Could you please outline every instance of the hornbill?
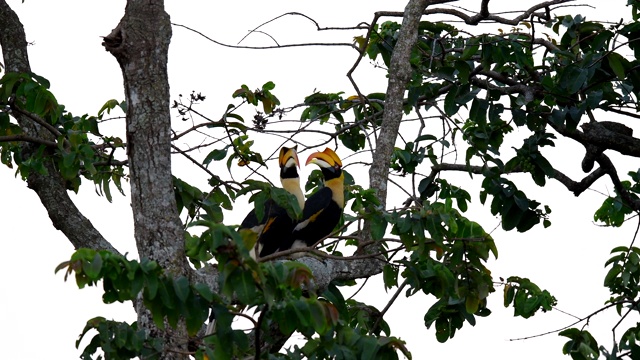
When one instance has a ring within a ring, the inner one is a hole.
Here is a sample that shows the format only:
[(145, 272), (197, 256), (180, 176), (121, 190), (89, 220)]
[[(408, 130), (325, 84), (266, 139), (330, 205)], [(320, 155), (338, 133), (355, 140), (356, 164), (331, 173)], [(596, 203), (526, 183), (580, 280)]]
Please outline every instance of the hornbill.
[(324, 151), (311, 154), (306, 161), (306, 165), (313, 163), (319, 166), (324, 178), (324, 187), (320, 189), (308, 198), (304, 204), (302, 220), (295, 227), (293, 233), (294, 242), (291, 248), (307, 247), (311, 246), (331, 233), (340, 220), (344, 206), (344, 175), (342, 169), (342, 164), (340, 159), (333, 150), (327, 147)]
[[(290, 218), (285, 209), (278, 205), (271, 198), (264, 203), (264, 213), (262, 221), (259, 221), (254, 209), (247, 215), (239, 227), (239, 231), (245, 229), (254, 232), (258, 238), (257, 247), (257, 252), (261, 258), (276, 252), (289, 249), (293, 243), (292, 232), (297, 221)], [(300, 187), (300, 181), (297, 169), (299, 166), (299, 162), (297, 154), (297, 145), (292, 148), (282, 147), (279, 154), (280, 177), (282, 188), (295, 196), (301, 209), (305, 206), (304, 195)], [(209, 318), (209, 322), (204, 335), (212, 334), (215, 329), (215, 316), (212, 310)], [(256, 252), (256, 247), (249, 252), (253, 259), (257, 259)]]
[[(255, 233), (258, 237), (257, 248), (257, 253), (262, 257), (290, 248), (292, 241), (292, 232), (297, 222), (296, 220), (290, 218), (285, 209), (278, 205), (271, 198), (264, 203), (264, 215), (262, 221), (258, 220), (255, 209), (248, 214), (240, 225), (239, 230), (247, 229)], [(282, 147), (279, 154), (280, 178), (283, 189), (294, 195), (297, 199), (301, 210), (304, 205), (304, 195), (300, 187), (300, 181), (297, 169), (299, 162), (296, 149), (297, 145), (292, 148)], [(253, 258), (257, 259), (255, 248), (250, 253)]]

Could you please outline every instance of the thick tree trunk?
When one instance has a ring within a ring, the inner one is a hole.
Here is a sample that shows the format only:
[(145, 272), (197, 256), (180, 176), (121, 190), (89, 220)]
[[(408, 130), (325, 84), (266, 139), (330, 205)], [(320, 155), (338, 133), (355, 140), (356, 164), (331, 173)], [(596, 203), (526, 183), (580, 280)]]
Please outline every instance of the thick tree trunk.
[(389, 164), (394, 148), (403, 114), (403, 102), (407, 84), (411, 76), (411, 66), (409, 61), (412, 49), (417, 39), (417, 32), (422, 14), (429, 1), (425, 0), (410, 0), (405, 8), (402, 25), (398, 35), (398, 39), (393, 51), (388, 72), (389, 78), (385, 100), (385, 108), (379, 136), (377, 140), (372, 166), (369, 171), (371, 188), (376, 190), (383, 209), (386, 205), (387, 193), (387, 186), (389, 170)]
[[(398, 34), (398, 39), (393, 51), (388, 72), (389, 77), (385, 99), (385, 106), (380, 133), (377, 139), (376, 148), (369, 171), (369, 187), (376, 190), (382, 210), (386, 208), (388, 178), (389, 174), (389, 167), (403, 114), (404, 93), (411, 76), (411, 66), (409, 61), (412, 49), (416, 42), (419, 23), (423, 12), (430, 1), (424, 0), (410, 0), (404, 10), (402, 26)], [(365, 220), (362, 239), (371, 239), (371, 223)], [(377, 252), (377, 246), (371, 246), (363, 252)]]
[(173, 273), (184, 273), (185, 261), (183, 242), (183, 232), (176, 206), (171, 177), (170, 138), (171, 125), (169, 88), (167, 72), (168, 48), (171, 36), (171, 26), (169, 16), (164, 10), (163, 1), (152, 1), (130, 0), (127, 5), (124, 17), (115, 30), (104, 39), (104, 45), (118, 60), (123, 73), (127, 108), (127, 149), (130, 169), (132, 206), (134, 215), (135, 236), (140, 257), (150, 258), (159, 262), (162, 267)]
[(8, 5), (5, 0), (0, 1), (0, 43), (2, 49), (4, 64), (7, 72), (31, 72), (27, 50), (27, 44), (26, 37), (23, 26), (17, 15)]
[[(170, 136), (171, 125), (169, 88), (167, 72), (168, 50), (171, 37), (171, 25), (162, 0), (128, 0), (124, 16), (115, 30), (103, 40), (105, 48), (114, 55), (122, 69), (127, 107), (127, 145), (131, 182), (131, 194), (135, 236), (139, 256), (157, 261), (170, 276), (188, 276), (189, 269), (184, 252), (184, 236), (176, 206), (171, 177)], [(154, 326), (149, 313), (143, 306), (142, 302), (138, 302), (137, 310), (139, 324), (149, 330), (150, 335), (164, 338), (165, 346), (169, 351), (164, 354), (165, 359), (184, 358), (179, 352), (185, 350), (188, 340), (184, 326), (174, 329), (159, 330)]]

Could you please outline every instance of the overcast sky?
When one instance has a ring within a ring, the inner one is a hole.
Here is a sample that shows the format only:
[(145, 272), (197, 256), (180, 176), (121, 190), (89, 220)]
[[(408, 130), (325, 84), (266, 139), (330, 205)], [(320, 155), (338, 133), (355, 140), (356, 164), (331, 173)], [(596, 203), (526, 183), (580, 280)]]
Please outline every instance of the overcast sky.
[[(54, 275), (54, 267), (71, 256), (73, 248), (62, 234), (53, 228), (45, 210), (24, 182), (14, 177), (14, 170), (0, 167), (1, 200), (0, 207), (0, 270), (3, 275), (3, 290), (0, 299), (0, 322), (5, 330), (0, 338), (0, 359), (37, 359), (46, 353), (48, 358), (71, 359), (79, 355), (73, 344), (88, 319), (98, 315), (117, 320), (134, 321), (136, 316), (129, 304), (102, 305), (100, 292), (93, 288), (78, 290), (74, 282), (64, 282), (62, 274)], [(550, 180), (544, 190), (533, 185), (525, 190), (530, 197), (550, 206), (552, 226), (545, 230), (540, 225), (525, 234), (493, 232), (500, 256), (489, 264), (495, 278), (513, 275), (528, 277), (557, 297), (559, 309), (581, 317), (600, 307), (609, 296), (602, 284), (606, 270), (603, 266), (613, 246), (630, 244), (635, 228), (633, 221), (618, 230), (597, 227), (592, 221), (595, 210), (613, 186), (601, 179), (578, 199), (557, 183)], [(182, 28), (174, 27), (169, 66), (172, 99), (195, 90), (209, 97), (204, 107), (215, 119), (231, 101), (230, 94), (243, 83), (254, 89), (269, 80), (276, 82), (275, 93), (284, 105), (297, 104), (315, 90), (354, 93), (345, 75), (357, 55), (349, 48), (302, 48), (261, 51), (230, 49), (216, 45)], [(32, 70), (50, 80), (57, 99), (76, 115), (95, 114), (107, 99), (123, 100), (122, 79), (116, 60), (101, 47), (101, 39), (115, 27), (123, 13), (124, 1), (83, 1), (16, 0), (8, 2), (19, 15), (26, 29)], [(424, 329), (423, 316), (434, 300), (419, 295), (409, 299), (400, 299), (387, 315), (393, 334), (405, 340), (415, 359), (438, 358), (462, 359), (471, 358), (513, 357), (521, 359), (562, 358), (561, 349), (565, 340), (554, 334), (524, 341), (509, 341), (561, 328), (571, 323), (574, 318), (558, 311), (537, 315), (527, 320), (513, 318), (511, 309), (503, 309), (501, 288), (488, 301), (494, 313), (488, 318), (479, 319), (475, 329), (467, 324), (445, 345), (436, 342), (433, 329)], [(242, 2), (168, 1), (167, 9), (174, 23), (187, 25), (221, 42), (235, 44), (252, 28), (282, 13), (298, 10), (312, 17), (323, 26), (348, 26), (371, 21), (375, 10), (402, 10), (404, 1), (251, 1)], [(79, 207), (111, 243), (122, 252), (136, 254), (128, 196), (114, 195), (113, 204), (96, 195), (91, 185), (85, 182), (78, 195), (72, 195)], [(281, 44), (314, 41), (351, 42), (352, 33), (316, 33), (309, 21), (288, 16), (263, 28)], [(466, 177), (459, 177), (474, 199), (467, 216), (490, 231), (500, 223), (478, 201), (479, 182), (469, 183)], [(601, 1), (584, 1), (580, 3), (599, 3), (598, 10), (572, 7), (565, 10), (615, 21), (626, 14), (623, 0), (607, 2), (604, 9)], [(549, 156), (555, 166), (579, 179), (579, 162), (564, 155), (583, 154), (579, 147), (564, 145), (559, 145)], [(384, 74), (365, 64), (355, 74), (363, 93), (386, 90)], [(612, 313), (595, 317), (588, 328), (604, 346), (611, 347), (611, 329), (618, 319)], [(358, 299), (382, 309), (392, 294), (380, 290), (381, 286), (371, 286), (359, 294)], [(175, 167), (176, 176), (203, 180), (205, 175), (177, 160)], [(536, 1), (492, 1), (493, 8), (502, 10), (508, 6), (524, 8)], [(270, 40), (255, 34), (245, 40), (247, 45), (271, 45)], [(248, 207), (238, 204), (241, 210), (227, 217), (231, 223), (240, 221)], [(356, 174), (360, 185), (367, 186), (366, 172)], [(463, 0), (460, 4), (472, 9), (478, 1)], [(276, 165), (269, 167), (269, 176), (277, 177)], [(632, 162), (626, 170), (637, 168)], [(124, 126), (116, 121), (109, 126)], [(392, 189), (391, 196), (402, 194)], [(303, 178), (311, 170), (303, 169)]]

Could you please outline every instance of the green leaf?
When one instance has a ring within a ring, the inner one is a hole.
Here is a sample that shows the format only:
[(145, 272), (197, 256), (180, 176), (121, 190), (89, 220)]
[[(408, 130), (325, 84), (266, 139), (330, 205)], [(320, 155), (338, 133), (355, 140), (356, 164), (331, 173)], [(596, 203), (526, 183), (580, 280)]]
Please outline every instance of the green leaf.
[(303, 300), (297, 300), (292, 303), (292, 308), (299, 322), (302, 327), (309, 327), (311, 318), (310, 314), (310, 310), (308, 302)]
[(34, 73), (30, 73), (30, 76), (40, 84), (46, 89), (49, 89), (50, 87), (50, 82), (45, 78), (41, 76)]
[(427, 140), (432, 141), (436, 141), (437, 139), (437, 137), (431, 134), (423, 134), (415, 139), (414, 142), (425, 141)]
[(616, 264), (609, 270), (605, 277), (604, 281), (604, 285), (608, 287), (616, 286), (614, 281), (622, 271), (623, 267), (619, 265)]
[(105, 111), (108, 113), (106, 114), (110, 114), (110, 111), (116, 107), (117, 106), (119, 106), (119, 102), (117, 100), (113, 99), (112, 99), (110, 100), (109, 100), (102, 106), (98, 112), (98, 116), (102, 116)]
[(92, 260), (86, 260), (82, 262), (83, 272), (91, 279), (98, 279), (102, 268), (103, 263), (101, 255), (96, 252)]
[(477, 296), (471, 295), (470, 295), (466, 297), (465, 302), (465, 309), (469, 314), (473, 314), (477, 312), (480, 304), (480, 300)]
[(457, 87), (453, 86), (449, 91), (445, 97), (444, 102), (444, 108), (446, 115), (451, 116), (457, 113), (459, 106), (456, 102), (457, 88)]
[(187, 278), (183, 276), (174, 279), (173, 282), (174, 292), (175, 290), (176, 295), (181, 302), (185, 303), (190, 293), (190, 286), (189, 282)]
[(593, 337), (587, 330), (579, 330), (575, 328), (571, 328), (562, 331), (557, 335), (567, 337), (570, 339), (563, 347), (563, 353), (569, 355), (574, 359), (585, 359), (583, 360), (591, 359), (595, 360), (599, 358), (600, 353), (597, 341)]
[(505, 211), (502, 215), (502, 226), (504, 230), (508, 231), (516, 228), (525, 212), (516, 207), (511, 207), (510, 209)]
[(529, 201), (526, 197), (522, 192), (519, 191), (514, 194), (513, 198), (516, 205), (523, 211), (525, 211), (529, 209)]
[(290, 218), (295, 219), (300, 219), (302, 216), (302, 210), (295, 196), (287, 191), (281, 188), (271, 188), (271, 199), (275, 201), (275, 203), (286, 210)]
[(487, 100), (481, 99), (477, 97), (473, 99), (471, 107), (469, 114), (469, 119), (478, 125), (486, 125), (486, 115), (489, 104)]
[(337, 286), (333, 283), (330, 283), (323, 293), (322, 296), (332, 303), (337, 308), (341, 318), (348, 316), (347, 313), (347, 308), (346, 303), (344, 297)]
[(449, 320), (445, 318), (438, 318), (436, 321), (436, 339), (441, 343), (442, 343), (446, 342), (449, 338), (451, 334), (451, 329)]
[(378, 240), (383, 238), (388, 224), (384, 217), (380, 216), (373, 216), (371, 219), (371, 231), (372, 239), (374, 240)]
[(539, 153), (538, 153), (535, 159), (535, 164), (541, 168), (546, 176), (550, 177), (554, 176), (555, 172), (555, 171), (549, 161)]
[(471, 59), (471, 57), (477, 54), (479, 47), (479, 39), (476, 37), (472, 37), (467, 40), (465, 47), (461, 56), (461, 60), (467, 60)]
[(213, 293), (207, 284), (200, 283), (196, 283), (193, 287), (203, 298), (209, 302), (213, 302)]
[(566, 69), (563, 73), (561, 78), (561, 82), (564, 86), (564, 88), (568, 90), (569, 94), (573, 94), (579, 91), (587, 80), (589, 73), (588, 69), (582, 68), (575, 66), (571, 66)]
[(163, 281), (159, 281), (158, 285), (158, 292), (161, 301), (164, 306), (165, 307), (169, 309), (175, 309), (174, 297), (173, 296), (169, 291), (169, 289), (167, 289), (167, 285), (171, 287), (171, 283)]
[(318, 334), (323, 335), (331, 329), (331, 325), (327, 322), (327, 318), (325, 315), (325, 310), (321, 303), (317, 301), (309, 303), (309, 309), (311, 317), (312, 323), (314, 329)]
[(472, 70), (467, 62), (463, 61), (456, 61), (455, 63), (455, 67), (458, 73), (458, 79), (459, 77), (461, 83), (466, 85), (469, 81), (469, 77), (471, 70)]
[(529, 230), (534, 226), (540, 222), (540, 218), (534, 211), (528, 210), (521, 215), (523, 215), (518, 223), (517, 227), (517, 231), (520, 232), (525, 232)]
[(385, 288), (390, 289), (390, 288), (398, 286), (398, 278), (399, 268), (395, 266), (389, 265), (391, 264), (386, 264), (383, 268), (383, 278), (385, 286)]
[(254, 203), (254, 208), (258, 221), (262, 223), (266, 216), (265, 209), (265, 204), (268, 199), (267, 198), (268, 194), (264, 191), (252, 196)]
[(151, 300), (153, 300), (156, 296), (158, 292), (159, 284), (158, 277), (154, 275), (145, 275), (146, 285), (145, 289), (147, 292), (147, 297)]
[(210, 152), (205, 158), (202, 163), (206, 166), (212, 161), (216, 161), (223, 160), (227, 155), (228, 150), (229, 146), (226, 147), (222, 149), (215, 149)]
[(269, 81), (262, 86), (262, 90), (270, 91), (274, 89), (275, 88), (275, 84), (271, 81)]
[(610, 52), (607, 56), (608, 63), (611, 68), (618, 79), (622, 81), (626, 78), (625, 68), (623, 64), (626, 60), (619, 54), (614, 52)]
[(233, 288), (239, 299), (242, 303), (249, 304), (253, 304), (257, 299), (256, 286), (250, 272), (248, 271), (240, 271), (235, 273), (236, 276), (234, 276), (229, 280), (233, 281)]
[(516, 290), (516, 288), (510, 284), (506, 284), (504, 288), (504, 294), (503, 299), (504, 299), (503, 303), (505, 307), (507, 307), (513, 302)]

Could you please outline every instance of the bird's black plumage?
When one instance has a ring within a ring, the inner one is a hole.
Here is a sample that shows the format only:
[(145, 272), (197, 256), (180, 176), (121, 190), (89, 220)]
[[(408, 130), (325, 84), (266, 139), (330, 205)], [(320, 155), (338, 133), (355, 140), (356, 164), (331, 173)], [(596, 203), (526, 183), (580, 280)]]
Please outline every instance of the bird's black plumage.
[(293, 236), (294, 240), (300, 241), (307, 246), (312, 246), (319, 240), (329, 235), (339, 221), (342, 213), (342, 208), (336, 202), (332, 201), (332, 190), (325, 186), (312, 195), (305, 203), (305, 207), (306, 211), (303, 210), (303, 216), (300, 225), (305, 225), (297, 227), (294, 231)]
[(323, 174), (324, 180), (324, 187), (320, 189), (306, 200), (303, 211), (302, 219), (295, 227), (293, 233), (294, 242), (291, 247), (297, 247), (312, 246), (325, 237), (330, 234), (339, 222), (343, 212), (344, 204), (344, 176), (341, 161), (332, 149), (327, 148), (322, 152), (317, 152), (309, 156), (307, 163), (314, 163), (319, 166)]
[(259, 256), (263, 257), (285, 249), (291, 247), (285, 244), (292, 243), (291, 234), (297, 222), (290, 218), (285, 209), (280, 206), (270, 198), (264, 205), (264, 220), (260, 222), (254, 209), (245, 217), (239, 229), (249, 229), (258, 235), (258, 242)]
[[(260, 258), (289, 248), (293, 242), (292, 236), (292, 232), (297, 222), (289, 216), (286, 210), (270, 198), (264, 205), (264, 215), (261, 222), (258, 218), (254, 208), (245, 218), (241, 224), (239, 230), (247, 229), (255, 233), (258, 237), (257, 246), (257, 252)], [(304, 197), (299, 184), (299, 176), (297, 170), (299, 164), (297, 156), (296, 148), (291, 148), (283, 147), (280, 151), (279, 159), (280, 167), (280, 177), (283, 188), (297, 198), (301, 209), (304, 205)], [(252, 252), (252, 256), (256, 259), (256, 252)]]

